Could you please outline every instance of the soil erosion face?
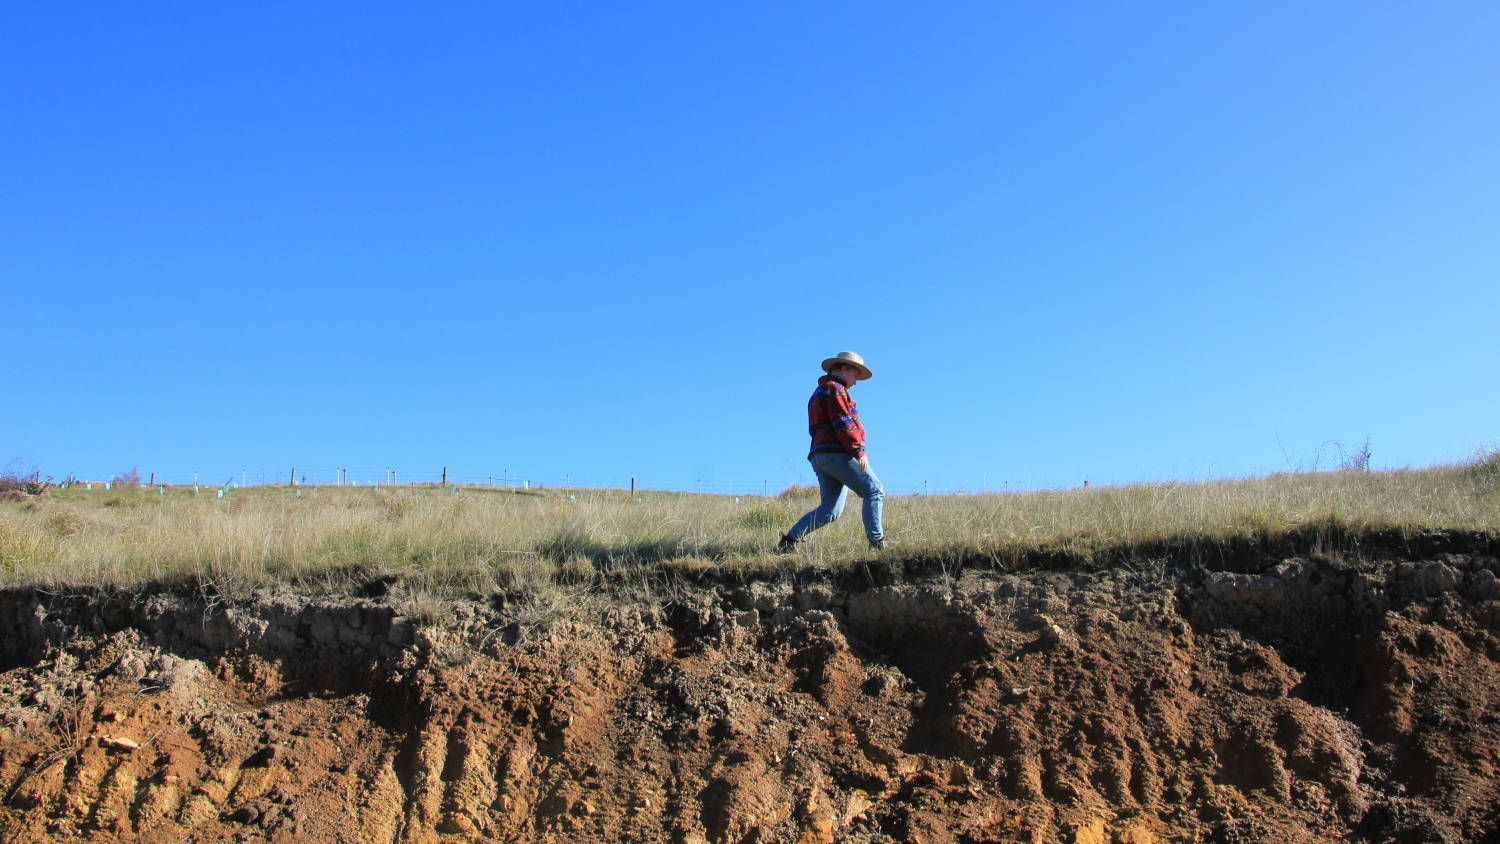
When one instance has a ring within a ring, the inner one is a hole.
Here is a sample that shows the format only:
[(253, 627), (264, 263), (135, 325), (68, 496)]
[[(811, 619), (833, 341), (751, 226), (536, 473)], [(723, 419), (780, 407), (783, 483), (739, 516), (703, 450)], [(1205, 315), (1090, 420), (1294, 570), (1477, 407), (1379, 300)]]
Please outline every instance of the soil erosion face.
[(728, 585), (687, 600), (544, 615), (533, 605), (463, 605), (442, 629), (413, 628), (380, 599), (311, 604), (281, 595), (227, 607), (162, 595), (132, 599), (0, 594), (0, 840), (399, 842), (490, 840), (766, 842), (1500, 841), (1500, 669), (1500, 564), (1488, 551), (1425, 561), (1349, 564), (1327, 559), (1291, 559), (1248, 573), (1176, 567), (1168, 559), (1103, 573), (967, 574), (955, 581)]

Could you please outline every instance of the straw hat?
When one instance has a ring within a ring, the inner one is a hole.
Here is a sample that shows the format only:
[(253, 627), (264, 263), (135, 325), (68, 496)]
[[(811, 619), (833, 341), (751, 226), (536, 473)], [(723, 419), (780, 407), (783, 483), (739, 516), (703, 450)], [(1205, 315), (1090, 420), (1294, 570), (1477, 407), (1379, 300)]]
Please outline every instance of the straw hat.
[(825, 372), (830, 372), (835, 365), (842, 364), (848, 365), (857, 369), (859, 374), (855, 380), (864, 380), (872, 377), (872, 372), (865, 364), (861, 356), (851, 351), (841, 351), (836, 356), (822, 361), (822, 367)]

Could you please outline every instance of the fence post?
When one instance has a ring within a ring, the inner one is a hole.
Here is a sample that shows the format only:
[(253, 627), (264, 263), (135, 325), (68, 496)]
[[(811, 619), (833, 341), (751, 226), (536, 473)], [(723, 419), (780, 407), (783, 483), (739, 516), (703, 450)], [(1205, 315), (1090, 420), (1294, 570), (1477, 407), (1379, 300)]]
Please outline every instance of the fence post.
[(151, 473), (150, 474), (150, 479), (149, 483), (150, 485), (154, 485), (154, 472), (153, 472)]
[(292, 467), (291, 472), (289, 476), (289, 486), (296, 486), (296, 472), (295, 467)]
[(630, 481), (630, 491), (633, 496), (636, 490), (636, 480), (633, 476)]
[(443, 485), (447, 485), (447, 469), (445, 465), (442, 470), (442, 481)]

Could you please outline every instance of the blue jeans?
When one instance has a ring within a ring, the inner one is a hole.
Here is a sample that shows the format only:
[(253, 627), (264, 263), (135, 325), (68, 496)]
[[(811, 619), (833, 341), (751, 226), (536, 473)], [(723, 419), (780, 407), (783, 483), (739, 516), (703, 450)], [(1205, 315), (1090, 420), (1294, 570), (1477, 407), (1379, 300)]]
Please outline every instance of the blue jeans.
[(860, 469), (857, 459), (844, 454), (817, 454), (809, 458), (819, 483), (821, 498), (819, 505), (800, 519), (788, 533), (788, 537), (795, 541), (800, 540), (813, 531), (837, 519), (842, 513), (847, 491), (851, 489), (863, 499), (862, 517), (867, 538), (871, 540), (883, 539), (882, 512), (883, 487), (873, 472)]

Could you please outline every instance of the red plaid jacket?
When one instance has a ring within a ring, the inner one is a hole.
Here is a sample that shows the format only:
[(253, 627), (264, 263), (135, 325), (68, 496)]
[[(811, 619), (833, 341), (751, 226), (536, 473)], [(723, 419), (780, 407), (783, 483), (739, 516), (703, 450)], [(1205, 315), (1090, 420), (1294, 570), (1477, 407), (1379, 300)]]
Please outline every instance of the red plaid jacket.
[(817, 388), (808, 402), (809, 431), (812, 439), (809, 457), (819, 454), (846, 454), (856, 458), (865, 454), (865, 433), (860, 422), (855, 404), (844, 385), (830, 374), (819, 378)]

